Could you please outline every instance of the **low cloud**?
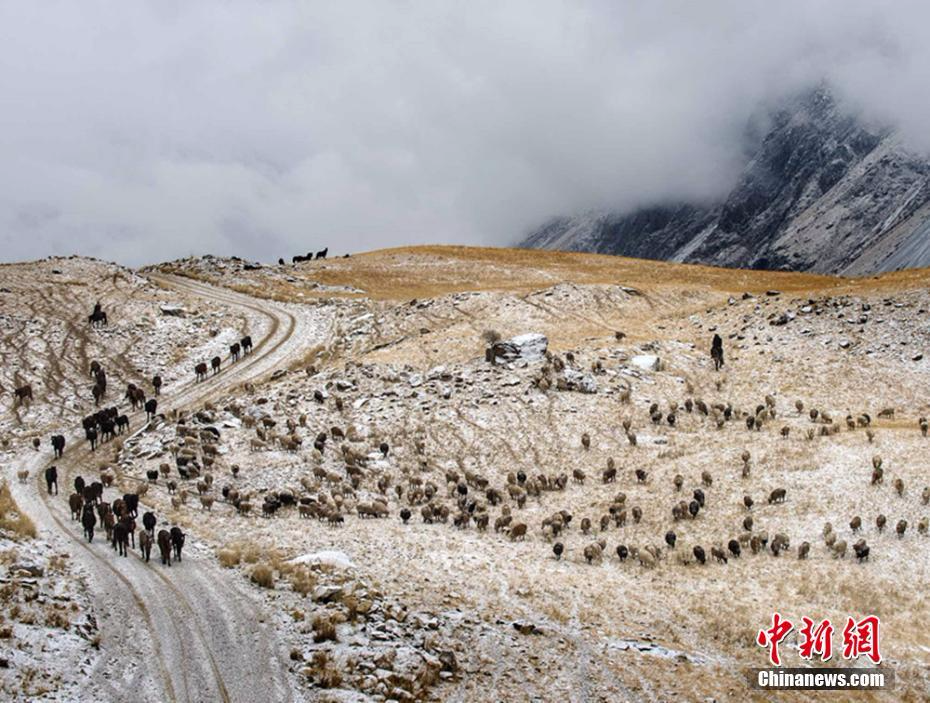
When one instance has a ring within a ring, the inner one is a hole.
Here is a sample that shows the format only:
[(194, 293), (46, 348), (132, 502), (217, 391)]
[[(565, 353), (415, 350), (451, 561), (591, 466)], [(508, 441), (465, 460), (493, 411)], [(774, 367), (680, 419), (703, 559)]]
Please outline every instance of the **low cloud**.
[(14, 0), (0, 5), (0, 80), (4, 97), (0, 120), (0, 224), (6, 261), (77, 252), (137, 264), (208, 252), (269, 260), (327, 246), (336, 253), (415, 243), (507, 244), (553, 214), (603, 207), (622, 209), (666, 199), (711, 199), (730, 187), (743, 161), (741, 137), (748, 120), (762, 106), (825, 79), (863, 118), (897, 126), (915, 150), (928, 150), (930, 47), (924, 38), (930, 7), (921, 2), (782, 2), (740, 1), (622, 3), (521, 0), (506, 2), (252, 2), (244, 0), (130, 3), (113, 0), (40, 3)]

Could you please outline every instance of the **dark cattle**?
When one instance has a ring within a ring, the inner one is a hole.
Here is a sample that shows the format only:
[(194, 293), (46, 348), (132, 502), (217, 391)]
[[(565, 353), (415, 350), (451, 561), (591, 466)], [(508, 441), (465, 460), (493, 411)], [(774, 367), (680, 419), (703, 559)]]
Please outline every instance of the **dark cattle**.
[(319, 260), (320, 259), (326, 259), (326, 258), (328, 254), (328, 247), (316, 252), (315, 259)]
[(149, 482), (156, 483), (159, 476), (159, 470), (147, 470), (146, 474)]
[(182, 559), (182, 551), (185, 540), (185, 533), (178, 527), (176, 526), (171, 528), (170, 535), (171, 543), (174, 549), (175, 558), (179, 563)]
[(170, 533), (166, 530), (163, 529), (158, 532), (157, 541), (161, 557), (162, 564), (170, 567), (171, 563), (171, 542)]
[(101, 365), (97, 360), (92, 360), (90, 366), (90, 376), (96, 377), (102, 369)]
[(92, 542), (97, 519), (93, 509), (89, 509), (85, 505), (81, 520), (84, 531), (84, 534), (89, 542)]
[(116, 422), (117, 432), (121, 434), (124, 430), (128, 430), (130, 426), (130, 420), (126, 414), (122, 414), (116, 418)]
[(83, 494), (84, 489), (85, 485), (85, 482), (82, 476), (76, 476), (73, 483), (75, 492), (79, 494)]
[(218, 356), (216, 356), (211, 359), (211, 367), (214, 375), (220, 372), (221, 365), (221, 358)]
[(148, 511), (143, 514), (142, 519), (143, 526), (146, 531), (151, 534), (154, 534), (154, 529), (156, 525), (156, 518), (153, 512)]
[(253, 347), (251, 336), (247, 335), (240, 340), (240, 343), (243, 353), (250, 353), (252, 350), (252, 345)]
[(90, 429), (94, 429), (97, 424), (97, 420), (95, 415), (91, 415), (82, 419), (82, 426), (85, 432)]
[(203, 381), (206, 377), (208, 369), (207, 364), (203, 362), (196, 364), (195, 369), (196, 379), (199, 381)]
[(157, 401), (153, 398), (145, 402), (144, 407), (149, 421), (153, 420), (156, 414), (157, 410)]
[(105, 390), (101, 385), (97, 384), (92, 387), (92, 394), (94, 399), (95, 405), (99, 405), (100, 401), (104, 396)]
[(52, 489), (54, 486), (54, 494), (58, 495), (58, 482), (57, 467), (52, 466), (45, 469), (45, 477), (47, 485), (47, 490), (48, 494), (52, 494)]
[(73, 493), (69, 498), (69, 505), (72, 515), (72, 519), (76, 520), (81, 517), (84, 502), (81, 493)]
[(51, 438), (51, 442), (53, 449), (56, 458), (61, 458), (62, 456), (65, 445), (65, 436), (58, 434), (60, 435), (53, 435)]
[(140, 533), (139, 545), (142, 556), (147, 563), (149, 562), (151, 553), (153, 539), (151, 535), (147, 530)]
[(152, 384), (154, 391), (155, 396), (159, 396), (163, 383), (162, 379), (160, 375), (155, 375), (152, 380)]
[(33, 392), (30, 384), (27, 384), (15, 389), (14, 394), (16, 399), (16, 403), (19, 404), (26, 400), (31, 402), (33, 399)]
[(240, 357), (241, 350), (241, 346), (238, 342), (230, 345), (230, 356), (232, 361), (237, 361)]

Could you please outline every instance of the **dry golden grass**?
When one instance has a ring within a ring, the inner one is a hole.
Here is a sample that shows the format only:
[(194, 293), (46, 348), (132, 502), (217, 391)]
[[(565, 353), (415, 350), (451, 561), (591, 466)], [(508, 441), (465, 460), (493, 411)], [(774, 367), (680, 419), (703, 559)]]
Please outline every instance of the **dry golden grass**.
[(255, 566), (252, 570), (250, 576), (251, 580), (258, 585), (264, 588), (273, 588), (274, 584), (274, 571), (271, 566), (262, 563)]
[(28, 516), (21, 512), (12, 497), (8, 486), (5, 482), (0, 485), (0, 528), (20, 537), (32, 538), (36, 537), (36, 529), (34, 524)]

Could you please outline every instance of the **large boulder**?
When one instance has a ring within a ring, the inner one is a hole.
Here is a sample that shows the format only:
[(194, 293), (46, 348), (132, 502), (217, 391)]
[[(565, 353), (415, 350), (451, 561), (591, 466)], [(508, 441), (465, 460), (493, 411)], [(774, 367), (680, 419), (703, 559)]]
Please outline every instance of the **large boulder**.
[(645, 354), (632, 357), (630, 363), (634, 366), (645, 371), (659, 371), (661, 368), (661, 359), (656, 355)]
[(527, 333), (512, 338), (494, 343), (488, 351), (489, 360), (495, 363), (499, 360), (508, 362), (518, 360), (523, 360), (528, 362), (542, 360), (547, 350), (548, 340), (545, 335), (538, 333)]

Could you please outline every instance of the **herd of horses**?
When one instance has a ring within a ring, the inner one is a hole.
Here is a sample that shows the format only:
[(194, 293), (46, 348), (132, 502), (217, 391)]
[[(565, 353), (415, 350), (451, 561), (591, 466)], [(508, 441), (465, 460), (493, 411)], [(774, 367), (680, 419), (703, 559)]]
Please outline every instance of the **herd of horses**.
[[(292, 263), (294, 264), (306, 261), (326, 259), (328, 254), (328, 246), (322, 250), (317, 251), (315, 255), (311, 252), (309, 252), (305, 255), (296, 255), (292, 257)], [(279, 258), (279, 264), (283, 266), (284, 260)]]
[[(139, 494), (128, 493), (110, 502), (103, 500), (104, 485), (97, 481), (87, 484), (81, 475), (74, 478), (74, 492), (68, 497), (72, 520), (80, 520), (87, 543), (92, 543), (98, 523), (103, 526), (107, 539), (119, 556), (127, 556), (130, 548), (136, 549), (136, 537), (139, 502)], [(171, 566), (173, 555), (175, 561), (181, 562), (186, 535), (178, 526), (159, 530), (156, 535), (157, 517), (149, 510), (142, 515), (142, 529), (138, 531), (138, 547), (145, 562), (149, 562), (153, 545), (157, 544), (163, 565)], [(58, 492), (56, 467), (51, 467), (45, 471), (49, 494)]]
[[(137, 493), (128, 493), (110, 502), (103, 499), (105, 484), (109, 486), (113, 478), (103, 472), (100, 481), (87, 482), (79, 475), (74, 480), (74, 491), (68, 499), (72, 519), (80, 522), (87, 541), (92, 543), (97, 525), (102, 525), (108, 539), (119, 555), (126, 556), (130, 547), (136, 548), (136, 521), (141, 490)], [(180, 563), (185, 539), (185, 533), (177, 526), (155, 532), (157, 522), (154, 512), (145, 512), (142, 517), (143, 528), (138, 532), (141, 557), (148, 563), (153, 546), (157, 546), (164, 565), (171, 566), (172, 557)], [(82, 428), (93, 452), (99, 443), (110, 440), (130, 429), (130, 418), (115, 405), (100, 409), (82, 419)], [(159, 405), (155, 397), (147, 398), (144, 389), (129, 382), (123, 399), (129, 402), (133, 410), (144, 409), (150, 423), (156, 416)], [(94, 380), (92, 394), (96, 407), (107, 395), (107, 374), (101, 363), (95, 360), (90, 363), (90, 375)], [(252, 336), (246, 335), (230, 346), (230, 360), (235, 362), (253, 350)], [(46, 468), (44, 474), (48, 495), (58, 495), (58, 467), (53, 465)], [(32, 384), (27, 383), (14, 389), (16, 405), (33, 401)], [(89, 317), (90, 324), (95, 327), (107, 325), (107, 317), (98, 301)], [(55, 434), (50, 439), (55, 459), (62, 458), (66, 443), (65, 435)], [(150, 380), (154, 395), (159, 397), (163, 384), (161, 376), (156, 375)], [(198, 363), (195, 368), (197, 382), (207, 377), (207, 363)], [(210, 361), (214, 375), (220, 372), (221, 358), (217, 356)], [(37, 437), (32, 442), (36, 451), (40, 449), (41, 441)], [(28, 476), (28, 471), (20, 471), (20, 478)], [(325, 258), (325, 250), (316, 258)]]
[[(220, 373), (222, 361), (221, 357), (217, 355), (211, 359), (209, 367), (206, 362), (201, 362), (195, 365), (194, 369), (197, 382), (206, 380), (209, 370), (212, 370), (213, 375)], [(251, 336), (247, 335), (229, 347), (230, 359), (233, 362), (238, 361), (242, 355), (250, 353), (253, 347)]]

